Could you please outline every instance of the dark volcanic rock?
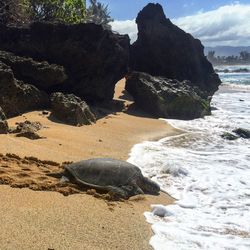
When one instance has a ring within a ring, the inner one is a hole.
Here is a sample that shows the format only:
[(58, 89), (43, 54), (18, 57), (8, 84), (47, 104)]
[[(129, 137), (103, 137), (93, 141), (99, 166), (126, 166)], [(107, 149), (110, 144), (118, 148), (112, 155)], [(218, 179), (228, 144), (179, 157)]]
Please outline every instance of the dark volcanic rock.
[(88, 105), (78, 97), (72, 94), (65, 94), (58, 92), (51, 94), (51, 101), (52, 111), (51, 115), (63, 122), (67, 124), (78, 126), (87, 125), (91, 125), (89, 124), (95, 123), (96, 119), (92, 112), (90, 110)]
[(121, 35), (115, 34), (111, 31), (102, 29), (102, 26), (93, 24), (82, 24), (72, 25), (41, 23), (33, 23), (30, 27), (24, 28), (20, 28), (0, 26), (0, 49), (12, 52), (20, 56), (27, 56), (38, 61), (44, 61), (64, 66), (68, 79), (64, 86), (57, 89), (56, 91), (68, 93), (73, 93), (85, 100), (89, 102), (99, 102), (109, 100), (113, 98), (115, 84), (127, 73), (129, 53), (129, 37), (126, 35)]
[(243, 128), (240, 128), (233, 130), (233, 132), (242, 138), (247, 139), (249, 139), (250, 137), (250, 130), (248, 130)]
[(16, 56), (10, 52), (0, 51), (0, 61), (7, 65), (11, 67), (15, 77), (16, 78), (30, 84), (34, 85), (40, 89), (48, 91), (54, 87), (58, 85), (62, 85), (66, 81), (67, 77), (63, 67), (58, 65), (52, 64), (47, 63), (49, 62), (39, 62), (35, 61), (30, 58)]
[(192, 119), (202, 117), (206, 115), (210, 114), (210, 110), (209, 101), (202, 99), (196, 92), (194, 88), (189, 85), (188, 81), (181, 82), (161, 77), (154, 77), (148, 74), (139, 72), (134, 72), (128, 75), (126, 83), (126, 90), (135, 98), (135, 103), (139, 106), (144, 110), (156, 116), (165, 118), (186, 119)]
[(47, 108), (49, 104), (49, 99), (46, 93), (37, 89), (34, 85), (25, 84), (21, 81), (16, 80), (11, 69), (0, 61), (0, 105), (4, 112), (7, 117), (12, 117), (23, 113), (28, 111), (35, 110), (43, 108)]
[(25, 137), (32, 140), (40, 139), (44, 138), (37, 134), (38, 131), (42, 128), (42, 124), (40, 122), (36, 122), (27, 121), (19, 123), (18, 124), (15, 130), (14, 130), (10, 133), (15, 133), (17, 137)]
[(224, 132), (221, 136), (223, 139), (230, 140), (235, 140), (239, 138), (239, 137), (233, 134), (228, 132)]
[(218, 86), (221, 82), (218, 76), (214, 71), (212, 65), (204, 55), (204, 48), (199, 40), (194, 38), (190, 35), (171, 23), (171, 21), (165, 17), (162, 7), (158, 4), (149, 3), (138, 15), (136, 21), (138, 28), (138, 40), (131, 46), (130, 67), (131, 71), (140, 71), (148, 73), (154, 76), (163, 76), (170, 79), (176, 79), (180, 81), (189, 80), (191, 84), (197, 86), (204, 92), (204, 96), (211, 96), (218, 88)]
[(6, 117), (1, 107), (0, 108), (0, 134), (7, 134), (8, 132), (8, 124), (6, 120)]

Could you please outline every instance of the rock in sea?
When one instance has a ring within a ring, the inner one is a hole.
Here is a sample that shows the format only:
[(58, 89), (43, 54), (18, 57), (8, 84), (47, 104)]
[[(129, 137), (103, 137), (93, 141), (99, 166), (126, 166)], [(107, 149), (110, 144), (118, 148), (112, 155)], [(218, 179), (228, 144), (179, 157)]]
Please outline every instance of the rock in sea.
[(228, 132), (224, 132), (221, 136), (223, 139), (230, 140), (235, 140), (239, 138), (239, 137), (233, 134)]
[(250, 137), (250, 130), (242, 128), (238, 128), (238, 129), (233, 130), (233, 132), (242, 138), (247, 139), (249, 139)]

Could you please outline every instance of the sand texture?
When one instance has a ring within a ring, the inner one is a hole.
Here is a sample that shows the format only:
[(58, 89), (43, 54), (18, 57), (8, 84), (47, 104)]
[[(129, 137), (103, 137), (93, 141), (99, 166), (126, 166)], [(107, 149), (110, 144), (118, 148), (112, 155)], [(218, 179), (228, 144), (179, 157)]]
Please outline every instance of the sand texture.
[[(18, 122), (22, 122), (26, 120), (40, 122), (43, 128), (37, 132), (44, 139), (34, 140), (21, 137), (17, 137), (13, 134), (5, 135), (0, 135), (0, 185), (0, 207), (0, 218), (2, 230), (0, 237), (0, 249), (150, 249), (149, 240), (152, 232), (143, 215), (144, 211), (150, 210), (150, 204), (157, 203), (166, 204), (173, 201), (170, 197), (164, 194), (157, 196), (145, 196), (123, 202), (110, 202), (107, 198), (92, 191), (81, 189), (77, 185), (61, 183), (58, 178), (50, 177), (48, 173), (60, 172), (63, 168), (62, 163), (97, 157), (109, 157), (126, 160), (132, 146), (145, 140), (152, 140), (181, 132), (173, 128), (163, 121), (155, 119), (134, 108), (132, 100), (124, 91), (124, 83), (122, 79), (117, 85), (115, 96), (120, 110), (108, 110), (106, 106), (103, 110), (110, 114), (98, 120), (96, 124), (89, 126), (75, 127), (56, 122), (49, 115), (43, 115), (41, 111), (30, 112), (18, 117), (13, 118), (8, 121), (10, 126), (14, 126)], [(35, 192), (31, 190), (46, 190)], [(75, 194), (67, 196), (61, 194)]]

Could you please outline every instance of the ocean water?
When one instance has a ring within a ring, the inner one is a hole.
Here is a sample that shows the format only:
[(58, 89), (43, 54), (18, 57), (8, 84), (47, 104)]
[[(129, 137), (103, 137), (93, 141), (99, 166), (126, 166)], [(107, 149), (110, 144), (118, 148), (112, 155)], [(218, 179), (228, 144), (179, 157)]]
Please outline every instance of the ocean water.
[(250, 140), (244, 139), (238, 139), (234, 141), (223, 140), (220, 135), (224, 132), (230, 132), (234, 129), (240, 127), (250, 129), (250, 74), (220, 74), (223, 83), (219, 90), (214, 96), (212, 102), (214, 109), (211, 116), (190, 121), (174, 120), (166, 120), (172, 125), (183, 130), (183, 134), (162, 139), (156, 142), (146, 142), (134, 146), (132, 150), (128, 161), (137, 165), (142, 169), (143, 173), (159, 183), (163, 189), (176, 198), (176, 202), (170, 206), (158, 205), (152, 205), (152, 212), (145, 212), (146, 220), (151, 223), (154, 234), (149, 243), (157, 250), (178, 249), (224, 249), (229, 250), (250, 249)]

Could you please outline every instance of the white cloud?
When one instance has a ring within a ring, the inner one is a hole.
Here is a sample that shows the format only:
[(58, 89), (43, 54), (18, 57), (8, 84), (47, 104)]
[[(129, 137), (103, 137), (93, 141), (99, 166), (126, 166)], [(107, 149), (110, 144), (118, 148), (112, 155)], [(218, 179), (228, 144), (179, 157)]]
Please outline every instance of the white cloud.
[(205, 46), (228, 45), (236, 46), (239, 45), (250, 45), (250, 5), (245, 5), (234, 3), (235, 4), (223, 6), (215, 10), (207, 12), (201, 13), (197, 13), (196, 15), (184, 17), (172, 20), (175, 24), (186, 31), (190, 33), (195, 37), (199, 38)]
[[(234, 46), (243, 45), (250, 45), (250, 4), (245, 5), (235, 2), (234, 4), (230, 5), (223, 6), (215, 10), (201, 13), (199, 12), (194, 15), (174, 19), (171, 21), (181, 28), (190, 33), (195, 37), (200, 39), (204, 45), (208, 46), (225, 45), (230, 45)], [(118, 32), (122, 34), (129, 34), (132, 43), (136, 40), (137, 36), (137, 27), (134, 20), (128, 20), (124, 21), (115, 21), (111, 23), (113, 30)]]
[(130, 38), (132, 43), (137, 39), (137, 26), (135, 22), (135, 19), (133, 20), (118, 21), (116, 20), (109, 24), (111, 24), (113, 30), (119, 32), (121, 34), (128, 34)]

